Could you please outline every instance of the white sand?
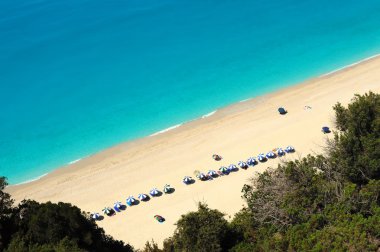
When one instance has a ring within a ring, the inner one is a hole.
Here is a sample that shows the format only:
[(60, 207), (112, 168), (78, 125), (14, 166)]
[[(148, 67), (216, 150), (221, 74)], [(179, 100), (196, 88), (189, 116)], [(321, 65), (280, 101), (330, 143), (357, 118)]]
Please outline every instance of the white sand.
[[(239, 210), (244, 203), (241, 197), (241, 188), (255, 172), (262, 172), (267, 166), (276, 166), (278, 159), (210, 181), (204, 182), (198, 181), (194, 184), (187, 186), (182, 183), (183, 176), (188, 175), (193, 176), (195, 170), (206, 171), (218, 168), (222, 165), (228, 165), (277, 147), (284, 147), (290, 144), (296, 148), (297, 152), (285, 157), (291, 159), (305, 156), (309, 153), (321, 153), (327, 135), (321, 134), (321, 127), (326, 125), (334, 129), (334, 114), (332, 107), (337, 101), (347, 104), (356, 92), (362, 94), (369, 91), (380, 92), (380, 58), (375, 58), (345, 69), (275, 93), (225, 108), (206, 118), (197, 120), (165, 133), (117, 146), (64, 168), (59, 169), (34, 182), (6, 188), (17, 201), (27, 198), (39, 201), (70, 202), (87, 211), (100, 211), (105, 206), (111, 206), (117, 200), (124, 202), (128, 195), (136, 196), (141, 192), (148, 193), (153, 186), (161, 189), (167, 182), (177, 189), (173, 194), (151, 199), (149, 202), (142, 202), (113, 217), (107, 217), (98, 223), (108, 233), (133, 245), (138, 248), (144, 245), (145, 241), (153, 239), (161, 244), (164, 239), (172, 234), (175, 228), (174, 224), (182, 214), (195, 209), (199, 201), (206, 202), (209, 206), (220, 210), (231, 216)], [(166, 222), (160, 225), (153, 217), (156, 213), (166, 217)], [(286, 116), (280, 116), (277, 111), (278, 106), (284, 106), (289, 112)], [(218, 162), (211, 159), (212, 153), (218, 153), (223, 156), (223, 160)], [(313, 107), (305, 110), (305, 105)]]

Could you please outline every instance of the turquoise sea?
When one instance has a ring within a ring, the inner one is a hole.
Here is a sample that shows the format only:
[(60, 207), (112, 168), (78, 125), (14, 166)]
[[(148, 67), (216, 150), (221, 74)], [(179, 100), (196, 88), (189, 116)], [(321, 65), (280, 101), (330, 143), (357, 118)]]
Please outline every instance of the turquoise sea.
[(276, 90), (331, 71), (373, 55), (380, 53), (380, 0), (244, 0), (238, 1), (216, 0), (108, 0), (0, 0), (0, 175), (7, 176), (11, 183), (20, 183), (40, 176), (52, 170), (116, 144), (149, 135), (164, 129), (202, 116), (226, 105)]

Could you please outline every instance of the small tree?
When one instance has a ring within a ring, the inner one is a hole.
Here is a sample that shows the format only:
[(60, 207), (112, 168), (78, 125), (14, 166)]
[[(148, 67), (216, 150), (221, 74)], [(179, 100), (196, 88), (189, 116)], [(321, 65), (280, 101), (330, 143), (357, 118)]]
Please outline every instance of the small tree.
[(124, 252), (133, 251), (132, 247), (123, 243), (122, 241), (118, 241), (105, 234), (103, 229), (99, 228), (94, 222), (87, 218), (79, 208), (67, 203), (60, 202), (56, 204), (49, 202), (41, 204), (34, 201), (23, 201), (18, 208), (19, 213), (23, 212), (23, 218), (18, 220), (17, 226), (18, 226), (17, 232), (12, 236), (16, 237), (20, 237), (27, 246), (34, 244), (49, 245), (55, 246), (60, 244), (60, 247), (68, 243), (61, 244), (63, 239), (74, 242), (79, 248), (89, 251), (122, 251)]
[(8, 193), (6, 193), (3, 191), (8, 184), (6, 178), (4, 177), (0, 177), (0, 251), (3, 250), (10, 240), (12, 231), (12, 220), (13, 216), (12, 215), (13, 211), (12, 207), (13, 201)]
[(323, 157), (319, 156), (317, 157), (309, 156), (303, 159), (289, 162), (283, 165), (279, 165), (277, 169), (268, 169), (251, 180), (251, 184), (243, 186), (243, 198), (247, 201), (248, 207), (252, 214), (253, 221), (259, 226), (273, 226), (280, 230), (285, 229), (289, 226), (305, 221), (310, 215), (320, 210), (335, 197), (335, 188), (331, 186), (334, 182), (333, 180), (329, 181), (326, 177), (326, 173), (320, 171), (327, 170), (328, 165)]
[(158, 245), (153, 239), (150, 243), (148, 240), (145, 244), (144, 248), (140, 251), (138, 252), (162, 252), (162, 250), (158, 248)]
[(185, 215), (182, 215), (181, 219), (176, 223), (177, 227), (174, 235), (171, 240), (172, 245), (173, 243), (175, 251), (186, 251), (190, 252), (195, 251), (203, 252), (216, 251), (214, 252), (227, 250), (225, 243), (228, 233), (228, 223), (224, 218), (224, 214), (216, 210), (209, 209), (206, 204), (199, 203), (197, 212), (191, 212)]
[(11, 211), (12, 205), (14, 201), (13, 201), (8, 193), (6, 193), (3, 191), (8, 184), (6, 178), (4, 177), (0, 177), (0, 218), (6, 217)]
[(355, 96), (348, 108), (343, 107), (340, 103), (334, 106), (337, 128), (343, 132), (336, 134), (334, 148), (331, 148), (329, 153), (333, 161), (344, 176), (354, 183), (361, 184), (367, 183), (371, 179), (380, 179), (380, 95), (369, 92), (368, 94)]
[(34, 201), (24, 201), (16, 207), (13, 207), (13, 201), (9, 195), (2, 190), (7, 186), (6, 178), (0, 176), (0, 251), (71, 251), (75, 252), (84, 251), (99, 251), (126, 252), (133, 251), (133, 247), (121, 241), (115, 240), (110, 236), (105, 234), (103, 229), (99, 227), (82, 212), (79, 208), (67, 203), (62, 203), (54, 204), (50, 202), (41, 204)]

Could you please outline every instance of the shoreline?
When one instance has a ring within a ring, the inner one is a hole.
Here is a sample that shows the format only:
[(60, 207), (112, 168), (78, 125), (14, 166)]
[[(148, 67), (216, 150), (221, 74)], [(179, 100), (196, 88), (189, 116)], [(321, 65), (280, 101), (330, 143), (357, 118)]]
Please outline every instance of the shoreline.
[(123, 142), (102, 150), (75, 160), (71, 161), (66, 164), (53, 169), (51, 171), (25, 181), (14, 184), (10, 184), (9, 187), (14, 187), (34, 182), (41, 179), (58, 170), (67, 168), (73, 165), (107, 151), (116, 148), (121, 145), (125, 145), (129, 143), (137, 142), (143, 139), (154, 137), (177, 129), (189, 123), (196, 122), (214, 115), (220, 111), (228, 109), (229, 107), (233, 107), (243, 103), (262, 98), (263, 100), (267, 96), (278, 93), (290, 88), (299, 86), (300, 85), (304, 85), (310, 82), (336, 74), (361, 64), (375, 59), (380, 58), (380, 54), (376, 54), (371, 56), (329, 72), (315, 77), (312, 77), (302, 82), (293, 84), (293, 85), (281, 88), (269, 93), (264, 94), (245, 99), (225, 106), (220, 107), (206, 114), (196, 118), (168, 127), (167, 128), (145, 136), (134, 139), (130, 141)]
[[(332, 108), (338, 101), (344, 105), (348, 103), (356, 93), (362, 94), (369, 91), (380, 92), (380, 57), (375, 57), (326, 76), (322, 76), (251, 99), (224, 107), (205, 118), (191, 121), (163, 133), (114, 146), (73, 164), (56, 170), (38, 180), (20, 185), (7, 187), (6, 191), (18, 202), (24, 199), (31, 199), (41, 202), (69, 202), (88, 212), (99, 211), (106, 206), (111, 206), (116, 201), (124, 202), (128, 195), (136, 196), (140, 193), (148, 193), (150, 189), (156, 187), (162, 190), (162, 186), (169, 184), (175, 188), (175, 193), (154, 198), (147, 202), (141, 202), (138, 206), (129, 207), (123, 212), (111, 218), (107, 217), (97, 223), (109, 234), (138, 248), (143, 247), (145, 242), (153, 239), (160, 244), (166, 238), (173, 234), (176, 222), (182, 215), (197, 208), (197, 202), (206, 202), (210, 208), (218, 209), (226, 214), (228, 219), (241, 209), (245, 204), (241, 197), (241, 190), (250, 178), (270, 167), (274, 167), (280, 162), (304, 157), (309, 154), (323, 153), (324, 142), (333, 135), (321, 134), (321, 127), (327, 125), (334, 131), (334, 113)], [(226, 166), (278, 147), (284, 147), (293, 145), (297, 151), (293, 154), (288, 154), (283, 158), (277, 158), (244, 170), (206, 182), (197, 181), (191, 185), (187, 186), (182, 183), (183, 176), (194, 176), (195, 171), (207, 172), (208, 169), (217, 170), (221, 166)], [(158, 224), (153, 218), (157, 213), (166, 219), (165, 224)], [(289, 112), (282, 117), (277, 110), (281, 105)], [(217, 162), (210, 157), (214, 153), (222, 155), (223, 159)], [(312, 109), (304, 109), (308, 105)]]

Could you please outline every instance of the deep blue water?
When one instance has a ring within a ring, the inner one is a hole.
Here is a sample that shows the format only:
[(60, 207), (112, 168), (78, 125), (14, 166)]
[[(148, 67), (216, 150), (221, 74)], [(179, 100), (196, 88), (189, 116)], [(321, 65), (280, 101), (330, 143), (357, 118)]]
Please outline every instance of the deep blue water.
[(170, 0), (0, 0), (0, 175), (8, 176), (10, 183), (17, 183), (34, 178), (70, 162), (119, 143), (148, 135), (179, 123), (199, 117), (223, 106), (272, 91), (336, 69), (380, 52), (380, 0), (302, 0), (247, 0), (237, 1), (215, 0), (190, 1)]

